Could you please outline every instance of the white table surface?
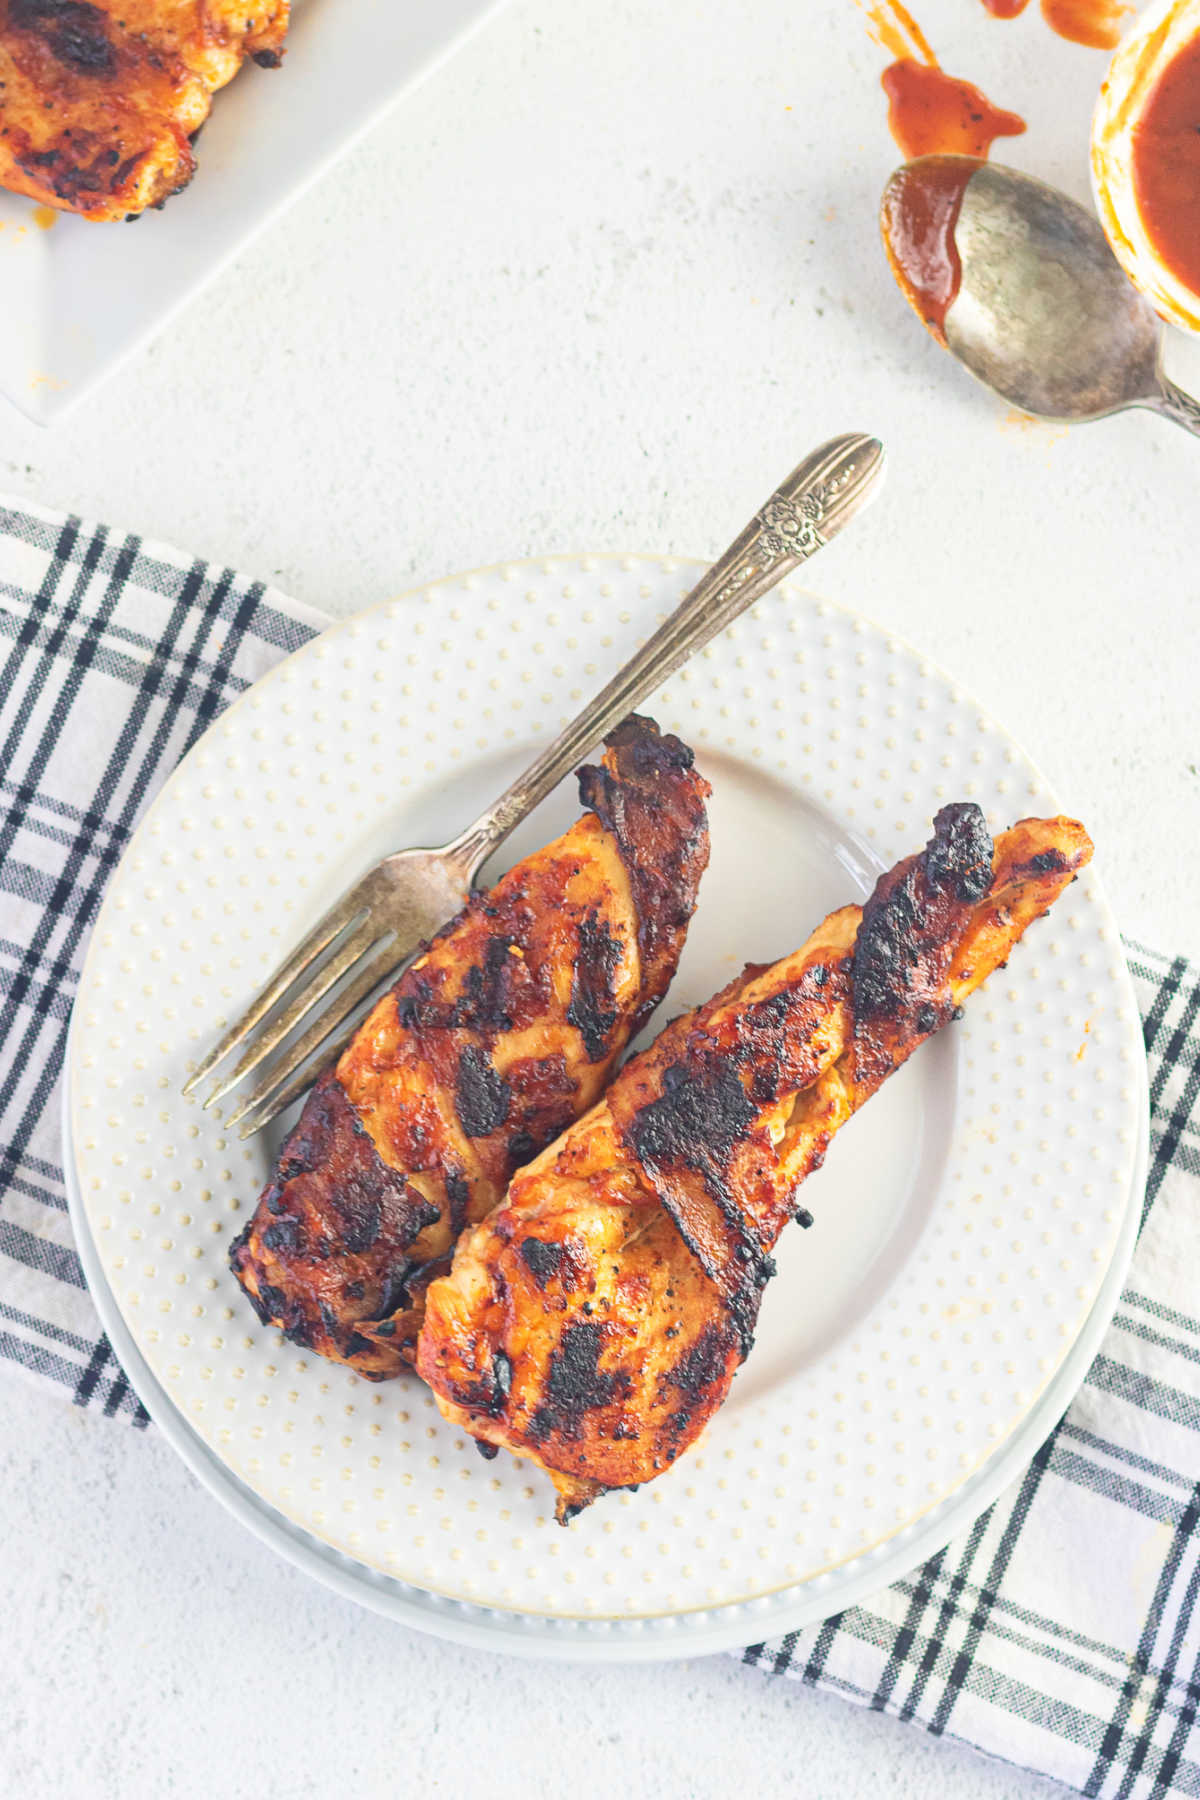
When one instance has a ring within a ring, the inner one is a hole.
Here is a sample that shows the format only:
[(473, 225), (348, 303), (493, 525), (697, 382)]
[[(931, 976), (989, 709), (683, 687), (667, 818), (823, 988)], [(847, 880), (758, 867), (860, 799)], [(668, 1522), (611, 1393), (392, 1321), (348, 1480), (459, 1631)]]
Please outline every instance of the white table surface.
[[(713, 555), (803, 450), (847, 426), (877, 430), (892, 450), (891, 486), (874, 513), (812, 568), (812, 585), (885, 621), (947, 666), (1024, 742), (1095, 836), (1110, 893), (1126, 930), (1160, 946), (1200, 954), (1200, 726), (1196, 702), (1200, 446), (1145, 413), (1071, 431), (1019, 424), (951, 368), (892, 289), (871, 220), (891, 154), (874, 85), (880, 65), (847, 1), (514, 1), (510, 9), (254, 246), (156, 345), (52, 432), (0, 416), (0, 488), (127, 525), (255, 572), (337, 615), (452, 570), (546, 550), (641, 549)], [(6, 1378), (0, 1386), (0, 1607), (10, 1648), (0, 1709), (0, 1792), (33, 1796), (537, 1793), (904, 1795), (990, 1800), (1051, 1791), (1022, 1774), (726, 1659), (606, 1672), (506, 1663), (409, 1635), (314, 1588), (237, 1530), (153, 1435), (76, 1413)], [(1035, 15), (1001, 28), (961, 5), (963, 45), (984, 31), (1003, 80), (964, 67), (1032, 117), (1038, 82), (1076, 123), (1005, 147), (1006, 155), (1083, 195), (1087, 168), (1079, 129), (1104, 59), (1054, 42)], [(1171, 370), (1200, 389), (1200, 346), (1173, 341)]]

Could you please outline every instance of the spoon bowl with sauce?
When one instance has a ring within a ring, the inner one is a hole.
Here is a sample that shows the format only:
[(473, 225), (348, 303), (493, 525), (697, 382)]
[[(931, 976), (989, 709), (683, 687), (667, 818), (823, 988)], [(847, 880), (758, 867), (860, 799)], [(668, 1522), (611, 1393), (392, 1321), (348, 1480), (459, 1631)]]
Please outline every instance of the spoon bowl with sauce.
[(883, 241), (898, 284), (933, 335), (982, 383), (1025, 412), (1054, 421), (1085, 422), (1132, 407), (1150, 408), (1200, 436), (1200, 406), (1166, 377), (1161, 366), (1161, 323), (1151, 305), (1127, 280), (1093, 214), (1061, 192), (1017, 171), (970, 157), (934, 155), (911, 161), (892, 173), (880, 206)]

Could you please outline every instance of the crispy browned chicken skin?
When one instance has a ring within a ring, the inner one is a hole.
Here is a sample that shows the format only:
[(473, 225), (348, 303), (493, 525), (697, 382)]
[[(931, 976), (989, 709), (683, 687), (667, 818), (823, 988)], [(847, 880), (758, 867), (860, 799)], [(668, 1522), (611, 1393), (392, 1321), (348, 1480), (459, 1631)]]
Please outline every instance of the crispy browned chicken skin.
[(976, 805), (943, 808), (928, 847), (882, 877), (867, 904), (832, 913), (799, 951), (768, 968), (750, 968), (705, 1006), (671, 1024), (651, 1048), (628, 1063), (599, 1105), (515, 1179), (504, 1204), (460, 1240), (450, 1275), (430, 1285), (416, 1364), (446, 1417), (485, 1444), (531, 1458), (552, 1475), (563, 1523), (606, 1488), (642, 1484), (675, 1462), (720, 1405), (752, 1341), (763, 1287), (775, 1269), (769, 1253), (796, 1205), (797, 1186), (821, 1163), (831, 1137), (918, 1045), (947, 1022), (1091, 857), (1090, 839), (1071, 819), (1024, 820), (993, 843)]
[(477, 894), (373, 1009), (335, 1067), (314, 1087), (252, 1220), (231, 1247), (231, 1265), (261, 1317), (299, 1342), (376, 1380), (397, 1374), (412, 1358), (427, 1281), (448, 1268), (448, 1254), (462, 1229), (498, 1204), (513, 1174), (598, 1100), (621, 1052), (661, 999), (674, 975), (708, 855), (707, 783), (694, 768), (690, 749), (634, 716), (609, 737), (602, 765), (580, 771), (581, 798), (589, 810), (565, 836), (516, 865), (491, 891)]
[(247, 56), (268, 67), (281, 62), (291, 0), (79, 0), (0, 0), (0, 184), (58, 209), (77, 212), (93, 220), (123, 219), (160, 204), (189, 181), (196, 166), (192, 141), (209, 114), (213, 93), (232, 79)]

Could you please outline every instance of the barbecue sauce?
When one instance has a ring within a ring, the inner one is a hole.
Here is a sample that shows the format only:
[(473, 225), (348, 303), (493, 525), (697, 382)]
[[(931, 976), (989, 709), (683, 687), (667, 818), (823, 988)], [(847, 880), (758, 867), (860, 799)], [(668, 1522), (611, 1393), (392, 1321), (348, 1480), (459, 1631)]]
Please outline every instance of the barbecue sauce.
[(889, 127), (906, 160), (937, 153), (952, 153), (984, 159), (996, 138), (1022, 134), (1026, 128), (1024, 120), (1014, 113), (995, 107), (973, 83), (949, 76), (938, 65), (905, 58), (893, 63), (880, 78), (889, 102)]
[(1120, 39), (1123, 20), (1132, 9), (1116, 0), (1041, 0), (1042, 15), (1048, 25), (1062, 38), (1089, 48), (1114, 49)]
[(1134, 193), (1144, 229), (1158, 257), (1184, 285), (1200, 296), (1200, 33), (1171, 60), (1153, 86), (1132, 137)]
[(1020, 134), (1026, 125), (1018, 115), (996, 108), (975, 85), (944, 73), (935, 53), (902, 0), (861, 0), (872, 39), (893, 59), (881, 78), (888, 100), (890, 130), (906, 159), (937, 153), (956, 153), (985, 157), (995, 138)]
[[(1120, 38), (1122, 20), (1133, 8), (1118, 0), (1040, 0), (1043, 19), (1056, 34), (1065, 39), (1088, 47), (1114, 49)], [(1029, 0), (981, 0), (985, 8), (994, 18), (1015, 19), (1025, 10)]]
[(881, 211), (881, 227), (885, 248), (897, 283), (930, 332), (944, 347), (946, 313), (957, 295), (961, 279), (961, 264), (955, 241), (955, 230), (966, 186), (980, 164), (980, 159), (962, 156), (932, 156), (898, 170), (887, 184)]

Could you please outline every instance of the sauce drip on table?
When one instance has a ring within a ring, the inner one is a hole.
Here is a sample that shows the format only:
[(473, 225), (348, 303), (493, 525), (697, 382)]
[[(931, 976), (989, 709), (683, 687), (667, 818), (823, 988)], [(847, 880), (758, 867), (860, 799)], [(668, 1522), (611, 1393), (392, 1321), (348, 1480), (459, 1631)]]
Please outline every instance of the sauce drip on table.
[(937, 57), (911, 14), (900, 0), (875, 0), (869, 4), (864, 0), (860, 0), (867, 17), (868, 29), (873, 40), (895, 60), (911, 59), (937, 67)]
[[(1060, 37), (1088, 47), (1112, 49), (1120, 39), (1122, 19), (1134, 9), (1118, 0), (1041, 0), (1041, 12), (1045, 21)], [(1014, 19), (1025, 10), (1028, 0), (981, 0), (985, 8), (994, 18)]]
[(894, 63), (884, 72), (882, 83), (889, 102), (889, 126), (906, 159), (948, 152), (985, 159), (996, 138), (1019, 135), (1026, 129), (1024, 120), (1017, 114), (995, 107), (973, 83), (947, 75), (940, 67), (906, 59)]
[(995, 107), (973, 83), (951, 76), (941, 69), (934, 51), (901, 0), (878, 0), (864, 6), (872, 38), (894, 59), (881, 78), (889, 105), (889, 127), (906, 159), (937, 153), (953, 153), (984, 158), (997, 137), (1017, 135), (1025, 131), (1025, 122), (1017, 114)]
[(944, 346), (946, 313), (958, 294), (961, 277), (961, 264), (955, 240), (955, 229), (967, 184), (980, 165), (979, 159), (965, 156), (932, 156), (896, 171), (887, 184), (881, 210), (881, 227), (885, 248), (897, 283), (932, 335)]
[(1114, 49), (1120, 39), (1123, 19), (1134, 9), (1116, 0), (1041, 0), (1042, 14), (1046, 22), (1060, 37), (1084, 46), (1101, 49)]
[(1155, 82), (1133, 134), (1133, 182), (1136, 201), (1145, 231), (1162, 262), (1193, 292), (1200, 295), (1200, 33), (1175, 56)]

